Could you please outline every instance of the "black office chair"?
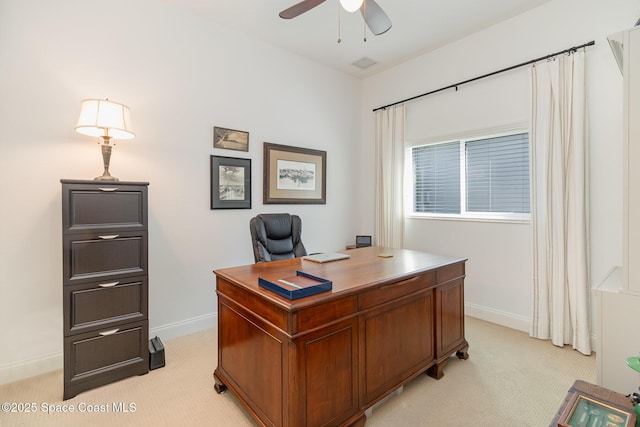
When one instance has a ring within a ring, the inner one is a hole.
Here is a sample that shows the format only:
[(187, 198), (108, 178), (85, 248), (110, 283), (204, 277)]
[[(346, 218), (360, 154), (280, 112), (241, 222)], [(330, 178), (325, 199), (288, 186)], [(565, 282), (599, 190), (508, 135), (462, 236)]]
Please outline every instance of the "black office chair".
[(253, 244), (254, 257), (256, 263), (299, 257), (307, 255), (306, 250), (301, 240), (301, 220), (299, 216), (285, 213), (277, 214), (260, 214), (250, 220), (250, 231)]

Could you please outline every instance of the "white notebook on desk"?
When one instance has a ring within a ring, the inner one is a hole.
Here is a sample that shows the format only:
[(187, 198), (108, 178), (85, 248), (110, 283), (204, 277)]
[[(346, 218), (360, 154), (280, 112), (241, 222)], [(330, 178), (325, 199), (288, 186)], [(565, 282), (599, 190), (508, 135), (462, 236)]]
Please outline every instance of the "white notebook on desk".
[(325, 253), (320, 253), (304, 256), (303, 255), (303, 259), (315, 262), (322, 263), (339, 260), (343, 259), (350, 258), (350, 255), (341, 253), (327, 252)]

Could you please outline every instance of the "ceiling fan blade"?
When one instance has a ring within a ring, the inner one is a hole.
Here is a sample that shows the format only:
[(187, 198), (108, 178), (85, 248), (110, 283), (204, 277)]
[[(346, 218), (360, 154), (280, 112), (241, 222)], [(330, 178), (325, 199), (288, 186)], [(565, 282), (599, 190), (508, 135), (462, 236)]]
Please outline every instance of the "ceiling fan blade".
[(286, 9), (279, 13), (279, 16), (284, 19), (290, 19), (294, 18), (326, 1), (327, 0), (304, 0)]
[(392, 25), (391, 21), (379, 5), (373, 0), (365, 0), (360, 10), (367, 25), (374, 35), (379, 35), (384, 33), (390, 29)]

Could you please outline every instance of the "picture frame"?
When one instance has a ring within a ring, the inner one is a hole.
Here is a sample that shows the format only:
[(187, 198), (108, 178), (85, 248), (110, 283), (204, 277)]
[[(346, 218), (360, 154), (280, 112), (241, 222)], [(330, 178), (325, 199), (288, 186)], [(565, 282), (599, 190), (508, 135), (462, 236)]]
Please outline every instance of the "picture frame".
[(215, 148), (235, 150), (248, 152), (249, 146), (249, 132), (219, 127), (214, 126), (213, 135), (213, 147)]
[(611, 405), (593, 396), (576, 392), (569, 401), (558, 419), (557, 427), (569, 427), (593, 425), (623, 427), (635, 427), (635, 421), (629, 412)]
[(210, 209), (251, 209), (251, 159), (226, 157), (222, 156), (210, 155)]
[(326, 151), (282, 145), (264, 142), (263, 193), (263, 204), (326, 204)]

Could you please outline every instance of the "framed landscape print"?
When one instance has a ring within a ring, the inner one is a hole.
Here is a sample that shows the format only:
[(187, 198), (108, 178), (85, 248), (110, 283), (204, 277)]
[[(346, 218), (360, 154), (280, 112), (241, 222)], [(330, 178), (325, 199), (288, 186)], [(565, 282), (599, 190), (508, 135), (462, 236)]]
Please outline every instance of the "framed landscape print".
[(210, 155), (210, 189), (211, 193), (210, 197), (211, 209), (251, 209), (251, 159), (235, 158)]
[(249, 134), (248, 132), (218, 127), (214, 127), (214, 139), (213, 144), (214, 148), (229, 149), (241, 151), (248, 151), (249, 139)]
[(274, 144), (264, 142), (264, 161), (263, 204), (326, 204), (326, 152), (324, 151)]

